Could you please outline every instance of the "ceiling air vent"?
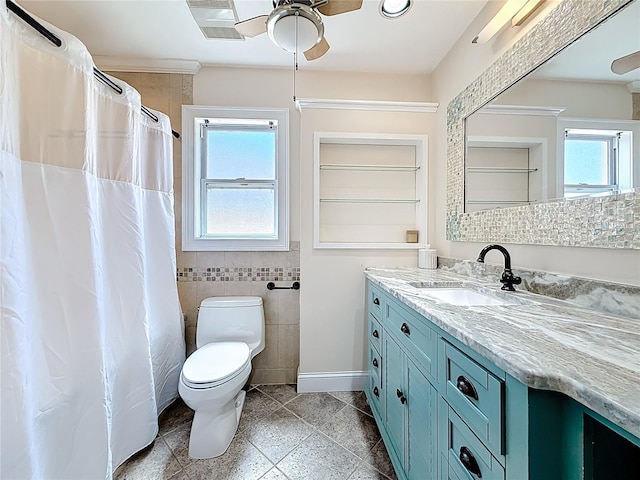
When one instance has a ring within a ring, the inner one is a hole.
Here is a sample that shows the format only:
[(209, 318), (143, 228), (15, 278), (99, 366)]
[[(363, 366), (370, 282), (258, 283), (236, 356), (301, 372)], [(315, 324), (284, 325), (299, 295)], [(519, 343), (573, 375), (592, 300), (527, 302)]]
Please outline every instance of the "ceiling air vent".
[(244, 37), (235, 30), (234, 25), (238, 22), (238, 18), (233, 0), (187, 0), (187, 3), (196, 23), (201, 30), (205, 37), (211, 39), (244, 40)]

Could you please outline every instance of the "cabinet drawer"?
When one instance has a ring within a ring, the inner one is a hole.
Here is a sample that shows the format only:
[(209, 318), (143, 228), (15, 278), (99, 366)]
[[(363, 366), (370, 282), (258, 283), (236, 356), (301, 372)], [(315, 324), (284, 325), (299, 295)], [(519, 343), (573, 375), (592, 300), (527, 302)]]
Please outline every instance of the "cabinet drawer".
[(371, 372), (375, 372), (379, 378), (381, 376), (382, 368), (382, 358), (377, 349), (370, 343), (369, 346), (369, 361), (368, 370)]
[(487, 480), (505, 480), (505, 468), (494, 458), (486, 447), (476, 437), (467, 426), (453, 410), (449, 407), (447, 433), (448, 433), (446, 458), (448, 463), (448, 476), (450, 480), (474, 480), (478, 479)]
[(504, 455), (503, 427), (504, 429), (503, 397), (504, 385), (503, 381), (497, 378), (483, 367), (448, 343), (443, 341), (443, 361), (445, 379), (444, 384), (444, 396), (449, 404), (481, 440), (497, 455)]
[(368, 334), (370, 344), (374, 346), (378, 352), (382, 352), (382, 338), (383, 332), (382, 328), (380, 324), (375, 317), (370, 314), (369, 317), (369, 336)]
[(386, 306), (387, 312), (386, 319), (387, 333), (391, 332), (398, 340), (400, 345), (414, 357), (416, 363), (428, 378), (435, 380), (436, 376), (437, 341), (438, 337), (435, 332), (418, 319), (408, 313), (403, 309), (389, 302)]
[(368, 378), (369, 381), (367, 395), (370, 407), (378, 414), (379, 418), (384, 418), (385, 413), (384, 408), (384, 398), (382, 388), (380, 372), (376, 369), (369, 369)]
[(383, 300), (382, 292), (380, 289), (369, 282), (368, 285), (369, 287), (367, 291), (367, 307), (369, 314), (373, 315), (376, 319), (382, 319), (382, 314), (383, 310), (382, 306)]

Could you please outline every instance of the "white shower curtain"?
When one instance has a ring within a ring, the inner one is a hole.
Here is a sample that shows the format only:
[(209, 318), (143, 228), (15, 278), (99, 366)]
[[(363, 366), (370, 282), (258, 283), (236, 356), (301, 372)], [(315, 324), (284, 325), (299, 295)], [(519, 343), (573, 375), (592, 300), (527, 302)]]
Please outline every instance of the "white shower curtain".
[(172, 176), (172, 136), (168, 118), (157, 111), (158, 123), (141, 114), (139, 93), (115, 78), (124, 91), (120, 96), (94, 77), (92, 57), (77, 39), (41, 21), (64, 42), (57, 48), (7, 10), (3, 0), (0, 10), (0, 157), (1, 377), (1, 479), (110, 479), (114, 469), (128, 457), (152, 442), (157, 433), (157, 415), (177, 397), (177, 385), (185, 351), (182, 320), (176, 285)]

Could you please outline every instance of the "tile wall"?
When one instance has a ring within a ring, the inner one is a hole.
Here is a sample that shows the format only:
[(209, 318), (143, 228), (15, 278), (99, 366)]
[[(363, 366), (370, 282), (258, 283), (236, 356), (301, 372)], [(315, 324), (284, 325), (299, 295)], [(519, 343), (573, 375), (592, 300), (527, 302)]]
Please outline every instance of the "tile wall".
[(267, 290), (267, 283), (272, 281), (278, 286), (291, 286), (294, 281), (300, 281), (299, 253), (299, 242), (291, 242), (291, 250), (287, 252), (183, 252), (183, 261), (178, 268), (178, 289), (183, 310), (186, 316), (186, 329), (187, 353), (191, 353), (195, 348), (195, 340), (197, 309), (203, 299), (212, 296), (255, 295), (263, 298), (265, 316), (265, 349), (253, 361), (251, 383), (296, 383), (299, 360), (299, 324), (300, 314), (299, 291), (289, 289), (283, 290)]
[[(299, 292), (292, 290), (268, 290), (265, 285), (272, 280), (279, 286), (290, 286), (292, 282), (300, 280), (299, 242), (291, 242), (290, 252), (183, 252), (181, 247), (182, 193), (182, 143), (174, 139), (174, 182), (176, 245), (178, 290), (183, 311), (186, 315), (185, 332), (188, 355), (195, 349), (195, 336), (198, 306), (203, 299), (210, 296), (231, 295), (257, 295), (263, 298), (265, 313), (265, 350), (254, 359), (250, 382), (256, 384), (295, 383), (299, 361)], [(138, 90), (146, 107), (169, 114), (173, 130), (181, 133), (182, 119), (182, 105), (193, 105), (193, 75), (152, 73), (106, 72), (115, 77), (123, 80)]]

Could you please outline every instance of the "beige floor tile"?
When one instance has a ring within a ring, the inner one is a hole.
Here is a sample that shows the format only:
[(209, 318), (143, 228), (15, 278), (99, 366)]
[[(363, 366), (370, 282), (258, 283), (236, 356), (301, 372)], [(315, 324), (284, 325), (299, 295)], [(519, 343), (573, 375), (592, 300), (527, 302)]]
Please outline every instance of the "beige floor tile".
[(360, 458), (367, 458), (370, 453), (380, 440), (381, 437), (374, 419), (355, 408), (350, 405), (348, 405), (330, 418), (320, 429), (324, 433), (335, 441)]
[(393, 480), (397, 480), (394, 469), (385, 446), (383, 441), (381, 439), (367, 457), (362, 459), (367, 463)]
[(249, 389), (247, 393), (243, 409), (238, 428), (239, 432), (245, 431), (244, 430), (275, 411), (281, 407), (281, 404), (257, 389)]
[(273, 464), (249, 442), (241, 435), (235, 437), (227, 451), (221, 456), (211, 459), (199, 460), (186, 468), (187, 474), (194, 480), (208, 480), (212, 479), (221, 480), (257, 480), (274, 467)]
[(186, 472), (185, 470), (180, 470), (180, 471), (171, 477), (170, 478), (169, 480), (190, 480), (190, 478)]
[(350, 392), (298, 394), (294, 384), (249, 386), (240, 427), (229, 449), (221, 456), (214, 459), (200, 460), (188, 458), (188, 444), (193, 412), (179, 399), (161, 415), (159, 436), (153, 446), (134, 456), (117, 470), (116, 480), (297, 480), (398, 480), (373, 418), (363, 412), (366, 402), (362, 392)]
[(120, 468), (118, 469), (115, 480), (141, 480), (156, 479), (161, 480), (168, 479), (180, 471), (181, 467), (179, 463), (161, 437), (158, 437), (150, 448), (143, 450), (135, 455)]
[(196, 460), (189, 457), (188, 453), (189, 447), (189, 442), (191, 426), (190, 422), (170, 432), (163, 437), (166, 443), (182, 467), (185, 467), (195, 462)]
[(275, 467), (268, 472), (264, 476), (259, 479), (261, 480), (288, 480), (286, 476), (278, 469)]
[(282, 407), (266, 417), (258, 421), (246, 429), (243, 435), (270, 460), (275, 464), (288, 454), (306, 438), (314, 432), (314, 428), (305, 422), (301, 420), (287, 409)]
[(369, 406), (365, 395), (363, 391), (346, 391), (344, 392), (331, 392), (331, 396), (332, 395), (346, 403), (351, 405), (363, 412), (367, 414), (372, 416), (372, 412)]
[(356, 468), (352, 475), (347, 480), (388, 480), (389, 477), (376, 470), (365, 463), (361, 462)]
[(293, 480), (346, 480), (360, 462), (356, 457), (321, 433), (317, 432), (305, 440), (292, 452), (276, 465), (288, 477)]
[(261, 391), (266, 394), (283, 404), (288, 402), (298, 396), (295, 384), (281, 384), (279, 385), (258, 385), (257, 388)]
[(286, 407), (301, 418), (318, 428), (325, 423), (347, 404), (327, 393), (307, 393), (299, 395), (292, 400), (285, 404)]
[(179, 398), (168, 407), (165, 410), (161, 415), (159, 421), (159, 434), (164, 435), (184, 425), (190, 425), (194, 415), (194, 412)]

